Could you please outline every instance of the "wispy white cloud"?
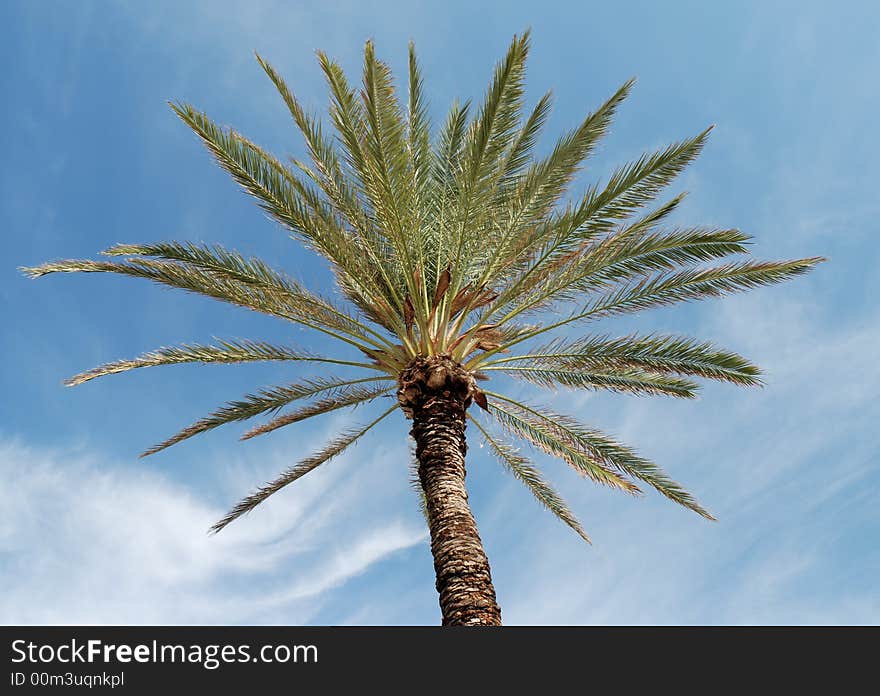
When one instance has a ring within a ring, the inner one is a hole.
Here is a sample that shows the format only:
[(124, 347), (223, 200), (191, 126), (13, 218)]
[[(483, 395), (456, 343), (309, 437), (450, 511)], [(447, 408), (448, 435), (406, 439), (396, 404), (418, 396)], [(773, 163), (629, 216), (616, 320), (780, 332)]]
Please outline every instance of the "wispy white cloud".
[(252, 519), (209, 537), (205, 531), (224, 511), (205, 502), (195, 491), (142, 468), (122, 466), (84, 451), (62, 452), (0, 441), (0, 472), (9, 493), (0, 513), (0, 552), (5, 570), (0, 576), (0, 620), (6, 623), (166, 623), (307, 622), (322, 605), (324, 595), (399, 551), (424, 542), (424, 529), (399, 517), (393, 509), (364, 521), (351, 516), (322, 514), (321, 507), (333, 508), (352, 499), (355, 489), (363, 490), (363, 478), (340, 461), (304, 480), (298, 495), (260, 510), (259, 520)]

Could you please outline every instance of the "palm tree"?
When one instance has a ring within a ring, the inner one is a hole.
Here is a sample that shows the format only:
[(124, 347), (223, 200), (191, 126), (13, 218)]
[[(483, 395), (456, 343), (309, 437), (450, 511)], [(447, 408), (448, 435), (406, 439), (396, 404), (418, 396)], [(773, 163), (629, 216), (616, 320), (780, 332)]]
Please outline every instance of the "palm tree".
[[(68, 386), (136, 368), (171, 364), (288, 361), (358, 368), (364, 377), (321, 376), (259, 390), (229, 403), (143, 453), (147, 455), (224, 424), (270, 414), (270, 419), (243, 434), (243, 440), (317, 416), (396, 394), (394, 405), (345, 432), (242, 500), (211, 529), (217, 532), (276, 492), (343, 452), (399, 407), (412, 422), (416, 472), (429, 530), (444, 625), (498, 625), (501, 619), (487, 562), (465, 489), (466, 420), (470, 420), (499, 461), (550, 511), (589, 542), (576, 518), (534, 465), (487, 422), (491, 418), (502, 431), (562, 460), (588, 479), (635, 495), (643, 484), (706, 518), (713, 519), (686, 490), (630, 448), (572, 418), (487, 388), (489, 377), (502, 374), (534, 385), (693, 398), (697, 376), (747, 386), (760, 384), (760, 370), (744, 358), (707, 342), (656, 333), (618, 337), (595, 334), (574, 338), (565, 330), (607, 317), (774, 284), (810, 270), (821, 258), (773, 262), (720, 258), (746, 254), (749, 237), (736, 229), (659, 226), (681, 203), (683, 194), (656, 204), (660, 192), (698, 155), (711, 129), (628, 163), (578, 197), (568, 197), (568, 188), (633, 86), (630, 80), (540, 158), (533, 151), (552, 104), (548, 92), (524, 115), (524, 68), (529, 47), (528, 33), (514, 38), (478, 108), (455, 102), (433, 139), (418, 61), (410, 44), (406, 103), (399, 102), (389, 67), (375, 57), (371, 41), (365, 46), (362, 85), (357, 92), (338, 64), (319, 51), (318, 58), (330, 90), (334, 138), (303, 107), (274, 68), (257, 55), (304, 138), (311, 162), (283, 163), (234, 130), (224, 129), (187, 103), (171, 103), (172, 109), (201, 139), (216, 159), (274, 220), (330, 264), (345, 302), (318, 294), (261, 261), (214, 245), (174, 242), (116, 245), (104, 252), (106, 260), (64, 260), (24, 269), (31, 278), (57, 272), (106, 272), (144, 278), (277, 317), (329, 336), (358, 354), (333, 357), (261, 341), (235, 340), (161, 348), (136, 358), (103, 365), (68, 379)], [(472, 403), (485, 413), (477, 418)]]

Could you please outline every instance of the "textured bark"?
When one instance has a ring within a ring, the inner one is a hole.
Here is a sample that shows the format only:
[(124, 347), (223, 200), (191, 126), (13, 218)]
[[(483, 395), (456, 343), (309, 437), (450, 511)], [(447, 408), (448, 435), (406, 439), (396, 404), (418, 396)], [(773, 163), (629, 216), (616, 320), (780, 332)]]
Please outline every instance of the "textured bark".
[(414, 421), (411, 433), (416, 442), (416, 454), (419, 464), (419, 480), (425, 494), (433, 557), (443, 625), (501, 625), (501, 616), (491, 579), (490, 568), (469, 506), (465, 482), (465, 413), (476, 392), (473, 377), (447, 356), (416, 359), (400, 376), (398, 397), (405, 412)]

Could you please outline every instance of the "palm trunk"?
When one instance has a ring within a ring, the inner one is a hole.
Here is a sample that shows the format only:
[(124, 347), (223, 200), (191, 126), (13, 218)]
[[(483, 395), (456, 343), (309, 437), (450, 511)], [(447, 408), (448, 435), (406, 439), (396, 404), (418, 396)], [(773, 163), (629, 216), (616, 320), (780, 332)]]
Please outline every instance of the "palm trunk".
[(465, 482), (465, 415), (472, 398), (473, 378), (447, 357), (416, 360), (401, 376), (398, 395), (405, 412), (413, 418), (412, 435), (416, 442), (419, 479), (425, 496), (433, 557), (443, 625), (501, 625), (500, 609), (497, 604), (489, 566), (469, 505)]

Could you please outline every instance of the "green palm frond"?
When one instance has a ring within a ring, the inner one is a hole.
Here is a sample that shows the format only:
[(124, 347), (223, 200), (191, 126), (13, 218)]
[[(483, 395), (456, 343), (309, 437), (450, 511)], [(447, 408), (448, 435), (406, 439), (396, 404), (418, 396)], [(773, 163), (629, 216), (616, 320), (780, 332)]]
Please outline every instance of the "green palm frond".
[(29, 276), (34, 278), (53, 273), (90, 272), (106, 272), (147, 279), (160, 284), (205, 296), (303, 325), (334, 337), (360, 349), (380, 345), (357, 329), (357, 322), (333, 313), (317, 313), (321, 302), (313, 294), (257, 283), (246, 282), (186, 263), (134, 257), (121, 261), (63, 260), (21, 269)]
[(211, 527), (211, 532), (216, 533), (243, 515), (249, 512), (272, 495), (280, 490), (341, 453), (354, 443), (397, 408), (396, 404), (366, 426), (351, 428), (335, 438), (322, 449), (286, 471), (273, 481), (263, 486), (240, 502), (223, 518)]
[(711, 343), (680, 336), (656, 334), (643, 335), (631, 334), (623, 337), (591, 336), (575, 340), (557, 339), (529, 353), (485, 360), (475, 368), (482, 370), (507, 370), (524, 366), (537, 369), (600, 370), (610, 368), (635, 368), (653, 372), (688, 375), (729, 382), (745, 386), (761, 385), (759, 368), (738, 354), (719, 348)]
[(277, 416), (268, 422), (253, 428), (242, 435), (240, 439), (245, 440), (276, 430), (282, 427), (333, 411), (371, 401), (392, 391), (393, 387), (384, 385), (376, 387), (348, 387), (337, 389), (333, 395), (320, 399), (293, 412)]
[(370, 243), (371, 253), (387, 260), (379, 270), (394, 287), (395, 306), (402, 311), (404, 298), (412, 289), (412, 265), (409, 240), (404, 231), (407, 227), (404, 215), (407, 201), (412, 201), (410, 166), (405, 145), (405, 127), (388, 68), (374, 57), (372, 42), (365, 45), (363, 100), (358, 100), (341, 67), (321, 52), (317, 54), (331, 92), (332, 101), (330, 113), (338, 133), (344, 159), (362, 197), (362, 203), (370, 218), (375, 218), (381, 231)]
[(499, 169), (498, 178), (498, 183), (502, 188), (499, 192), (499, 196), (502, 200), (507, 197), (504, 190), (505, 185), (513, 187), (530, 161), (539, 136), (549, 118), (552, 108), (552, 94), (548, 91), (539, 100), (533, 108), (527, 120), (516, 134), (516, 138), (511, 144)]
[(527, 312), (531, 313), (547, 308), (552, 303), (576, 301), (586, 294), (604, 289), (634, 278), (642, 278), (653, 272), (672, 270), (747, 252), (745, 243), (751, 238), (737, 230), (724, 229), (692, 228), (660, 233), (650, 233), (643, 220), (595, 243), (586, 243), (576, 252), (560, 257), (556, 264), (548, 264), (521, 286), (505, 317), (509, 319)]
[(315, 184), (319, 185), (336, 208), (347, 220), (350, 225), (362, 234), (367, 234), (367, 229), (372, 227), (356, 195), (351, 191), (349, 181), (345, 178), (336, 150), (331, 141), (324, 135), (320, 122), (306, 112), (280, 75), (270, 64), (257, 54), (257, 60), (272, 81), (282, 98), (305, 141), (311, 158), (320, 177), (314, 171), (304, 166), (299, 167)]
[(521, 268), (531, 257), (532, 251), (551, 236), (560, 222), (545, 219), (564, 194), (584, 159), (589, 156), (608, 129), (617, 109), (629, 93), (635, 80), (628, 80), (596, 111), (588, 116), (578, 128), (561, 138), (547, 157), (533, 164), (518, 182), (515, 192), (509, 197), (500, 224), (501, 233), (492, 241), (487, 263), (481, 277), (481, 283), (491, 282), (498, 276), (509, 275), (512, 270)]
[(560, 228), (553, 246), (557, 249), (569, 247), (586, 239), (611, 230), (622, 220), (627, 219), (654, 200), (700, 153), (713, 127), (711, 126), (696, 136), (680, 141), (649, 155), (644, 155), (637, 160), (616, 170), (602, 190), (595, 186), (589, 190), (575, 209), (568, 225)]
[(415, 221), (414, 226), (419, 232), (420, 237), (419, 252), (419, 265), (426, 277), (426, 289), (432, 278), (428, 261), (425, 238), (430, 217), (430, 209), (432, 174), (434, 154), (431, 148), (430, 138), (431, 124), (428, 112), (427, 100), (424, 95), (424, 84), (413, 41), (409, 43), (409, 64), (407, 131), (407, 146), (412, 169)]
[(376, 284), (376, 279), (381, 270), (356, 236), (345, 228), (335, 214), (333, 207), (327, 204), (316, 190), (298, 178), (286, 167), (242, 136), (231, 130), (222, 130), (203, 113), (186, 104), (172, 104), (173, 110), (202, 140), (218, 161), (246, 191), (256, 198), (259, 205), (272, 217), (295, 234), (308, 246), (332, 262), (341, 286), (361, 303), (369, 304), (369, 298), (383, 292)]
[[(384, 211), (386, 223), (390, 214), (397, 210), (397, 203), (389, 198), (387, 188), (383, 186), (381, 174), (377, 173), (376, 161), (368, 146), (368, 117), (363, 103), (359, 101), (340, 66), (319, 50), (318, 57), (332, 96), (330, 114), (339, 135), (338, 139), (347, 173), (355, 185), (348, 187), (347, 202), (351, 202), (355, 189), (364, 212), (362, 219), (377, 219), (379, 214)], [(412, 274), (406, 272), (405, 258), (400, 255), (405, 241), (401, 238), (399, 229), (390, 229), (377, 225), (366, 234), (365, 248), (370, 257), (377, 260), (377, 272), (391, 292), (390, 304), (402, 314), (404, 301), (412, 282)], [(396, 323), (396, 328), (400, 334), (403, 323)], [(389, 95), (390, 101), (394, 101), (393, 95)]]
[(113, 256), (141, 256), (152, 257), (193, 267), (231, 281), (261, 288), (267, 292), (273, 292), (302, 318), (318, 319), (322, 325), (355, 337), (377, 347), (387, 347), (392, 344), (385, 337), (332, 302), (308, 290), (291, 278), (269, 266), (260, 259), (246, 257), (217, 245), (208, 245), (189, 242), (161, 242), (141, 245), (125, 244), (116, 245), (102, 253)]
[[(438, 233), (445, 230), (447, 217), (440, 215), (452, 207), (445, 204), (450, 201), (454, 200), (458, 193), (457, 183), (461, 175), (461, 157), (470, 111), (470, 99), (460, 103), (456, 100), (451, 107), (438, 134), (435, 146), (434, 166), (432, 172), (432, 190), (435, 200), (435, 216)], [(448, 259), (448, 247), (441, 261), (445, 265)]]
[[(574, 470), (596, 482), (634, 494), (640, 493), (638, 486), (615, 471), (590, 452), (580, 447), (578, 442), (570, 437), (568, 432), (540, 414), (509, 398), (484, 390), (486, 396), (492, 396), (495, 400), (489, 402), (489, 411), (508, 432), (529, 442), (539, 449), (561, 459), (571, 466)], [(498, 404), (499, 399), (504, 405)]]
[(405, 271), (415, 272), (412, 256), (412, 242), (418, 242), (418, 230), (410, 228), (410, 212), (414, 205), (413, 176), (407, 141), (407, 128), (389, 67), (375, 57), (373, 42), (367, 41), (364, 54), (363, 89), (362, 94), (367, 135), (364, 150), (369, 171), (371, 200), (377, 220), (394, 246), (397, 258)]
[(278, 346), (261, 341), (243, 340), (218, 341), (216, 345), (194, 344), (185, 344), (178, 346), (164, 347), (145, 353), (135, 359), (119, 360), (106, 363), (76, 375), (65, 381), (65, 386), (76, 386), (96, 378), (139, 368), (188, 363), (222, 363), (226, 364), (263, 361), (279, 361), (312, 362), (359, 367), (374, 370), (380, 369), (373, 364), (335, 359), (283, 346)]
[(91, 272), (105, 272), (144, 278), (172, 287), (207, 296), (281, 318), (290, 319), (290, 308), (278, 298), (276, 293), (266, 292), (260, 288), (221, 279), (207, 272), (177, 264), (144, 259), (133, 259), (123, 262), (71, 259), (45, 263), (40, 266), (21, 268), (29, 277), (35, 278), (54, 273)]
[[(494, 307), (502, 307), (530, 287), (529, 282), (535, 275), (540, 279), (543, 268), (557, 269), (561, 262), (577, 257), (571, 253), (581, 244), (613, 230), (615, 226), (649, 203), (699, 154), (711, 128), (694, 137), (672, 145), (651, 155), (646, 155), (614, 172), (604, 188), (592, 187), (577, 205), (535, 227), (535, 231), (518, 244), (512, 257), (519, 260), (530, 259), (533, 253), (537, 255), (536, 259), (514, 275), (500, 294)], [(622, 90), (618, 99), (625, 97), (631, 83), (627, 83)]]
[(242, 399), (230, 402), (169, 438), (145, 451), (141, 456), (149, 456), (191, 437), (231, 422), (243, 421), (268, 412), (275, 412), (293, 402), (325, 393), (335, 394), (359, 384), (390, 379), (390, 377), (373, 376), (359, 379), (345, 379), (334, 377), (307, 379), (295, 384), (265, 388), (254, 394), (247, 394)]
[(499, 166), (504, 160), (504, 155), (515, 139), (523, 102), (525, 69), (530, 44), (529, 31), (514, 37), (503, 60), (496, 66), (491, 84), (468, 132), (464, 150), (461, 189), (467, 196), (462, 202), (465, 207), (460, 211), (463, 215), (460, 222), (467, 223), (470, 205), (476, 209), (475, 203), (488, 185), (492, 184), (503, 171)]
[(199, 137), (218, 162), (265, 211), (284, 226), (298, 234), (306, 244), (323, 253), (340, 266), (337, 254), (331, 244), (343, 241), (342, 248), (347, 250), (351, 246), (343, 229), (334, 224), (327, 207), (313, 190), (276, 159), (233, 130), (221, 128), (204, 113), (185, 103), (170, 103), (171, 108)]
[(586, 291), (602, 285), (655, 271), (671, 270), (677, 267), (712, 261), (726, 256), (749, 253), (746, 244), (752, 238), (736, 229), (719, 229), (696, 227), (667, 232), (646, 234), (633, 234), (632, 228), (625, 228), (620, 234), (611, 236), (595, 249), (585, 252), (585, 264), (575, 264), (575, 289)]
[(357, 186), (360, 193), (365, 195), (369, 187), (370, 176), (364, 146), (366, 139), (366, 119), (362, 104), (358, 99), (355, 91), (350, 85), (344, 72), (337, 62), (331, 59), (323, 51), (318, 51), (317, 56), (330, 92), (331, 104), (329, 112), (334, 126), (338, 134), (338, 142), (341, 152), (342, 159), (347, 165), (347, 171)]
[(545, 367), (510, 365), (502, 365), (497, 367), (486, 367), (481, 370), (490, 371), (496, 370), (513, 377), (542, 387), (553, 388), (560, 386), (571, 388), (597, 390), (602, 389), (620, 393), (667, 395), (685, 398), (696, 398), (699, 385), (689, 380), (632, 368), (622, 368), (608, 367), (604, 369), (589, 369), (568, 366), (556, 367)]
[[(323, 133), (320, 123), (306, 112), (281, 77), (268, 62), (258, 55), (257, 59), (278, 90), (307, 145), (315, 170), (296, 161), (297, 166), (324, 192), (331, 207), (348, 225), (358, 237), (363, 253), (369, 258), (374, 278), (353, 278), (343, 275), (339, 277), (341, 289), (352, 302), (372, 319), (385, 328), (394, 331), (402, 326), (393, 310), (402, 311), (403, 283), (399, 269), (395, 268), (389, 243), (374, 218), (374, 213), (365, 203), (360, 193), (362, 188), (351, 182), (332, 143)], [(338, 86), (344, 77), (337, 65), (319, 53), (319, 58), (332, 85)], [(347, 90), (344, 97), (350, 111), (356, 109), (353, 92)], [(350, 122), (337, 115), (337, 126)]]
[[(624, 284), (608, 292), (602, 294), (579, 311), (562, 320), (539, 327), (510, 341), (491, 353), (507, 350), (521, 342), (579, 321), (592, 320), (615, 315), (636, 312), (686, 301), (716, 297), (781, 282), (806, 273), (825, 259), (820, 256), (803, 259), (777, 262), (742, 261), (709, 268), (687, 269), (679, 272), (658, 274)], [(467, 364), (472, 366), (476, 359)]]
[[(454, 218), (455, 202), (459, 196), (458, 183), (461, 172), (461, 154), (466, 133), (470, 107), (469, 100), (460, 105), (456, 99), (439, 131), (433, 149), (425, 214), (424, 252), (425, 256), (426, 289), (437, 288), (442, 274), (448, 269), (452, 243), (449, 230)], [(448, 313), (449, 299), (444, 296), (436, 313), (434, 326), (441, 324), (442, 318)]]
[(632, 477), (649, 485), (666, 497), (708, 519), (715, 518), (699, 505), (687, 491), (666, 475), (660, 467), (638, 455), (634, 451), (593, 429), (587, 428), (569, 417), (554, 413), (548, 409), (536, 409), (497, 393), (485, 391), (486, 395), (505, 403), (504, 408), (490, 400), (490, 412), (503, 424), (518, 432), (520, 427), (517, 420), (528, 424), (533, 429), (543, 433), (548, 433), (567, 448), (597, 462), (601, 467)]
[(580, 524), (563, 499), (543, 478), (540, 473), (527, 458), (522, 456), (510, 445), (492, 437), (476, 418), (469, 415), (469, 419), (475, 424), (494, 455), (513, 476), (523, 483), (543, 506), (576, 532), (583, 539), (588, 543), (592, 543)]
[[(492, 308), (493, 313), (503, 313), (509, 306), (529, 308), (534, 305), (533, 296), (543, 291), (544, 295), (537, 298), (539, 302), (556, 290), (568, 287), (591, 271), (601, 269), (616, 262), (625, 262), (631, 255), (629, 246), (651, 232), (657, 225), (674, 212), (685, 197), (682, 193), (645, 214), (634, 222), (598, 240), (586, 239), (574, 250), (557, 253), (553, 246), (540, 257), (536, 263), (515, 279), (499, 295), (499, 299)], [(573, 214), (570, 208), (562, 214), (551, 218), (541, 229), (548, 233), (560, 225), (565, 226)]]
[(819, 257), (776, 262), (754, 261), (742, 261), (709, 268), (688, 269), (674, 273), (666, 273), (629, 283), (592, 301), (576, 318), (597, 318), (673, 304), (679, 302), (720, 296), (781, 282), (805, 273), (824, 259)]
[(449, 263), (452, 268), (452, 293), (456, 292), (469, 281), (470, 259), (479, 254), (480, 243), (489, 221), (483, 218), (499, 177), (503, 172), (504, 154), (515, 141), (524, 93), (525, 62), (529, 51), (529, 32), (515, 36), (504, 59), (496, 66), (492, 82), (465, 138), (457, 188), (458, 197), (452, 222)]

